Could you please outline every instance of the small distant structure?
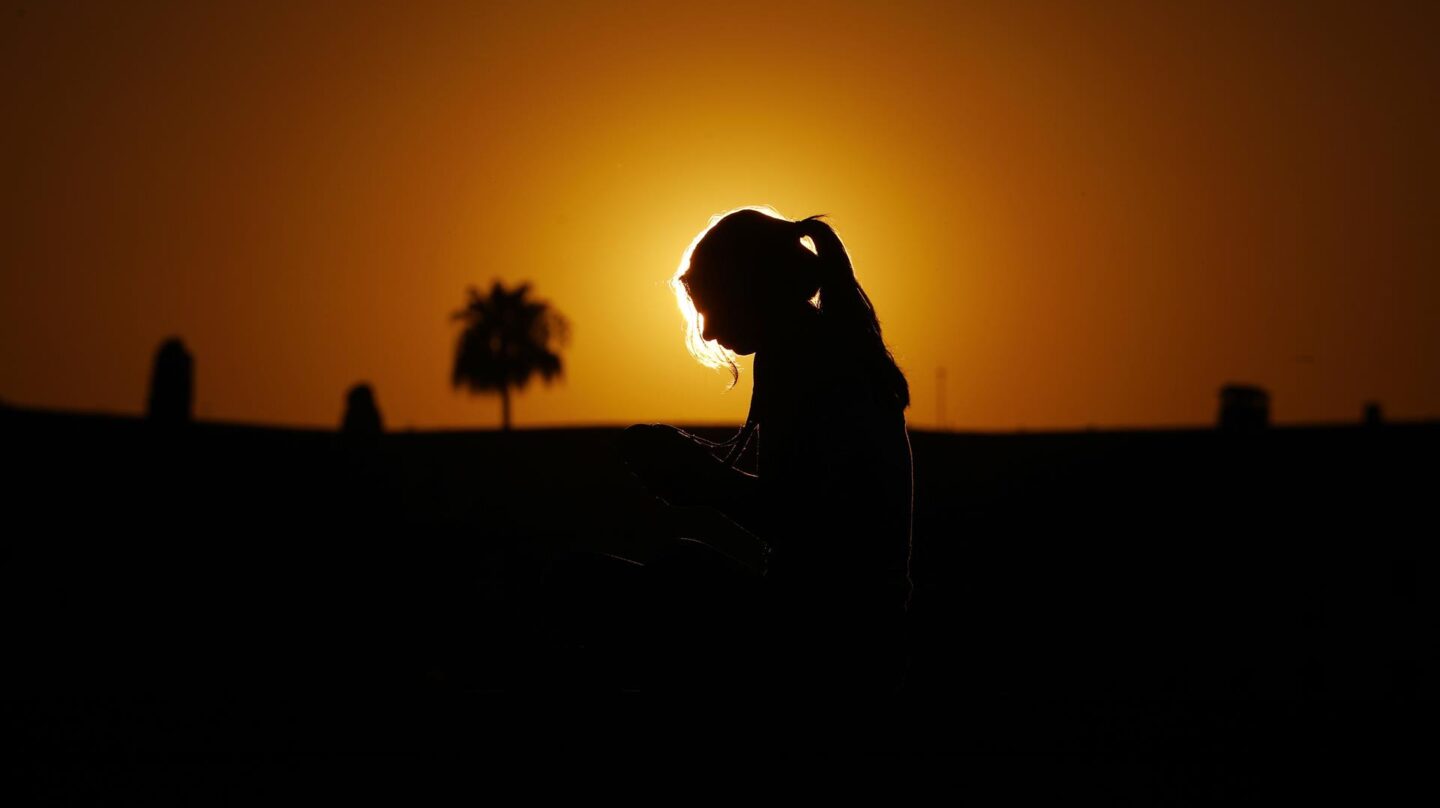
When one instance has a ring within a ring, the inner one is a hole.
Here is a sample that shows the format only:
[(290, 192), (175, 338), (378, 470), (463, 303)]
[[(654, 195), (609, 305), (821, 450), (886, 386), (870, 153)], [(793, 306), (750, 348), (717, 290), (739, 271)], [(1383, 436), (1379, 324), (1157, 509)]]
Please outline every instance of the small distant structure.
[(191, 422), (194, 387), (193, 357), (179, 337), (170, 337), (160, 344), (156, 354), (151, 379), (147, 412), (148, 419), (154, 423), (168, 425), (181, 425)]
[(1258, 386), (1242, 384), (1228, 384), (1220, 389), (1220, 403), (1218, 419), (1218, 429), (1227, 432), (1248, 432), (1262, 430), (1269, 426), (1270, 398), (1268, 392)]
[(367, 440), (379, 437), (383, 431), (383, 423), (372, 387), (367, 383), (358, 383), (349, 390), (346, 397), (346, 407), (341, 426), (342, 433), (346, 438)]
[(1381, 404), (1375, 401), (1365, 403), (1363, 411), (1363, 422), (1366, 427), (1373, 428), (1377, 428), (1383, 426), (1383, 414)]
[(937, 405), (937, 428), (943, 432), (946, 428), (946, 402), (945, 398), (946, 390), (946, 368), (942, 366), (937, 368), (936, 373)]

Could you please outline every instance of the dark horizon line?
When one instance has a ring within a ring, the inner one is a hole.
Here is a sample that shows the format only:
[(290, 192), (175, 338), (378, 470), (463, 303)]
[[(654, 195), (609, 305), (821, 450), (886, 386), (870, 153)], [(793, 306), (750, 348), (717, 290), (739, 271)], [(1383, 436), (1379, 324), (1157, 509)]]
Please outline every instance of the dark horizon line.
[[(1005, 429), (956, 428), (907, 425), (908, 431), (921, 434), (987, 436), (1012, 435), (1066, 435), (1100, 433), (1211, 432), (1218, 431), (1217, 423), (1202, 424), (1092, 425), (1073, 427), (1016, 427)], [(146, 414), (93, 409), (70, 409), (17, 405), (0, 398), (0, 410), (32, 415), (145, 422)], [(201, 426), (299, 433), (331, 434), (340, 432), (340, 424), (330, 427), (209, 418), (193, 418), (190, 423)], [(436, 427), (387, 427), (382, 431), (387, 434), (447, 435), (505, 433), (501, 427), (440, 426)], [(634, 421), (629, 423), (613, 422), (578, 423), (540, 426), (513, 426), (511, 432), (545, 432), (624, 429), (634, 423), (660, 423), (653, 421)], [(1271, 421), (1267, 429), (1329, 429), (1367, 426), (1362, 418), (1351, 420), (1323, 421)], [(1440, 426), (1440, 415), (1409, 419), (1384, 419), (1381, 425), (1399, 427)], [(673, 424), (687, 429), (738, 430), (742, 424), (738, 421), (686, 422)]]

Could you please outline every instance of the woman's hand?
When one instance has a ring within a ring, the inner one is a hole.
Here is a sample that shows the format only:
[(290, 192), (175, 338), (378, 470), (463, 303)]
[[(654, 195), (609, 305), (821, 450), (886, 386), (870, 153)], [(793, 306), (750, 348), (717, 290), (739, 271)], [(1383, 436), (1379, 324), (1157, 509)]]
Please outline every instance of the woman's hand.
[(626, 429), (622, 436), (622, 451), (629, 467), (642, 481), (651, 492), (672, 505), (717, 507), (724, 510), (731, 500), (744, 495), (745, 481), (755, 479), (728, 466), (713, 454), (711, 447), (716, 445), (671, 426), (660, 424), (637, 424)]

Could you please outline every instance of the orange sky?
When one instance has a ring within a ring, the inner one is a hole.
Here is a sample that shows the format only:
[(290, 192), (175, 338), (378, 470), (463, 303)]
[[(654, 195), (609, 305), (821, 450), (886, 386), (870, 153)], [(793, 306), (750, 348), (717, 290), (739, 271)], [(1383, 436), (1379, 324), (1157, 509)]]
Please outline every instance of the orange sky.
[(1231, 379), (1267, 385), (1277, 422), (1357, 420), (1364, 400), (1380, 399), (1391, 418), (1440, 416), (1440, 48), (1435, 4), (1240, 3), (1183, 10), (1164, 3), (622, 3), (344, 3), (4, 4), (0, 36), (4, 236), (0, 243), (0, 399), (27, 405), (139, 413), (154, 348), (169, 333), (182, 335), (195, 355), (200, 418), (333, 426), (350, 383), (370, 380), (390, 427), (495, 425), (499, 400), (451, 392), (448, 369), (466, 285), (527, 279), (573, 323), (564, 383), (533, 387), (515, 401), (516, 424), (742, 421), (750, 390), (690, 359), (667, 281), (687, 243), (715, 211), (764, 203), (793, 218), (827, 212), (845, 240), (913, 390), (912, 426), (937, 423), (936, 368), (947, 368), (947, 425), (960, 430), (1212, 423), (1218, 386)]

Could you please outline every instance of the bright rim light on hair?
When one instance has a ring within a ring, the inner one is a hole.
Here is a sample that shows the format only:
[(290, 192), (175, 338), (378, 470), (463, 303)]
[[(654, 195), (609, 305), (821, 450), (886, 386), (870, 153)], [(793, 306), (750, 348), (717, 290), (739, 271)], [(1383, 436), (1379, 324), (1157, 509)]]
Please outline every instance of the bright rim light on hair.
[(738, 367), (735, 354), (715, 341), (703, 339), (703, 316), (696, 309), (681, 280), (689, 269), (694, 250), (707, 233), (720, 221), (729, 215), (741, 210), (753, 210), (778, 219), (786, 220), (778, 211), (767, 205), (743, 206), (711, 216), (707, 226), (694, 237), (683, 253), (678, 267), (670, 282), (684, 321), (686, 344), (688, 351), (702, 364), (715, 370), (726, 370), (738, 378)]

